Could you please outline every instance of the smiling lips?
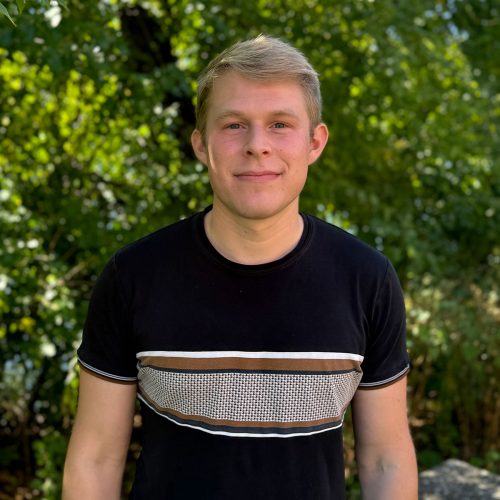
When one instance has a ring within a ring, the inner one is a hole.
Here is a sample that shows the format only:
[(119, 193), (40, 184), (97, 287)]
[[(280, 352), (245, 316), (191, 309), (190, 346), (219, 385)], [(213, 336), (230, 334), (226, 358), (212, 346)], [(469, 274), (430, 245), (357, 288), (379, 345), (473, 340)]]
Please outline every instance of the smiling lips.
[(239, 180), (257, 182), (264, 182), (274, 180), (278, 178), (281, 174), (276, 172), (270, 171), (246, 171), (235, 175)]

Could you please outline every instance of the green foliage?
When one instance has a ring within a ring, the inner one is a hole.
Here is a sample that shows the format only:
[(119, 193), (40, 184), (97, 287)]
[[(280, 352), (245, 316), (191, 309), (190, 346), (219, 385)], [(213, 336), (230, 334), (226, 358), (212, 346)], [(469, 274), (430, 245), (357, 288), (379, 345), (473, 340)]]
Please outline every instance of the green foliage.
[[(318, 0), (200, 1), (109, 1), (72, 1), (69, 11), (43, 2), (12, 2), (4, 9), (19, 26), (0, 26), (0, 406), (0, 465), (13, 476), (4, 480), (6, 492), (31, 485), (43, 498), (58, 498), (61, 465), (75, 407), (76, 387), (74, 349), (78, 345), (90, 289), (105, 260), (120, 246), (209, 204), (210, 192), (204, 169), (194, 159), (188, 141), (194, 122), (193, 105), (196, 76), (210, 58), (232, 42), (264, 32), (290, 40), (309, 57), (321, 75), (324, 100), (324, 118), (333, 137), (321, 160), (313, 166), (301, 206), (343, 227), (384, 251), (394, 262), (407, 294), (409, 343), (414, 368), (410, 376), (411, 420), (421, 465), (425, 468), (453, 455), (498, 470), (500, 460), (495, 446), (500, 418), (498, 381), (500, 374), (498, 337), (499, 219), (499, 84), (500, 52), (494, 27), (499, 21), (498, 12), (480, 0), (397, 2), (393, 0), (324, 2)], [(353, 454), (346, 454), (348, 478), (354, 492)]]
[(0, 14), (4, 16), (15, 26), (15, 24), (6, 7), (1, 3), (0, 4)]
[(67, 10), (68, 9), (66, 0), (56, 0), (52, 2), (49, 0), (42, 0), (32, 1), (28, 3), (26, 0), (14, 0), (16, 1), (9, 0), (10, 9), (0, 2), (0, 16), (3, 16), (8, 19), (13, 26), (17, 26), (12, 16), (20, 16), (23, 12), (27, 5), (36, 7), (42, 7), (45, 11), (50, 9), (51, 5), (60, 6)]
[(61, 469), (61, 465), (64, 461), (66, 453), (67, 441), (67, 436), (62, 435), (58, 430), (51, 428), (46, 428), (41, 434), (40, 439), (35, 440), (32, 445), (34, 451), (37, 468), (35, 478), (32, 482), (33, 489), (41, 494), (42, 498), (47, 499), (56, 499), (61, 498), (60, 477)]

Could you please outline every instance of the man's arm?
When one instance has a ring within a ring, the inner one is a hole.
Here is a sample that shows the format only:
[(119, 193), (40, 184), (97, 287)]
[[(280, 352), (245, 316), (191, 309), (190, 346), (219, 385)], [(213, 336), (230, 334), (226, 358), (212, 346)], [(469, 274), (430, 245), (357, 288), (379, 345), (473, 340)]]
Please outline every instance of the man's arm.
[(356, 457), (363, 496), (363, 500), (417, 500), (418, 481), (416, 460), (415, 453), (408, 426), (406, 402), (406, 377), (390, 385), (379, 389), (363, 390), (358, 390), (352, 402), (354, 433), (356, 444)]
[(136, 385), (115, 383), (98, 378), (82, 369), (80, 373), (80, 389), (77, 414), (66, 457), (63, 481), (63, 500), (77, 499), (114, 500), (120, 498), (123, 471), (132, 429), (136, 391)]

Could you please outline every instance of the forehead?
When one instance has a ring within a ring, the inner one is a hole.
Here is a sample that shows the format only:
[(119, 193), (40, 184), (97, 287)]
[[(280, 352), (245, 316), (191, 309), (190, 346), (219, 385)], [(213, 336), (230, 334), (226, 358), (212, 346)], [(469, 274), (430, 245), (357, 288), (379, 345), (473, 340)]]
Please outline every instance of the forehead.
[(307, 113), (305, 93), (299, 82), (294, 79), (254, 79), (243, 76), (234, 71), (230, 70), (215, 79), (208, 101), (208, 118), (233, 111), (244, 112), (271, 111), (275, 109), (288, 109), (298, 114)]

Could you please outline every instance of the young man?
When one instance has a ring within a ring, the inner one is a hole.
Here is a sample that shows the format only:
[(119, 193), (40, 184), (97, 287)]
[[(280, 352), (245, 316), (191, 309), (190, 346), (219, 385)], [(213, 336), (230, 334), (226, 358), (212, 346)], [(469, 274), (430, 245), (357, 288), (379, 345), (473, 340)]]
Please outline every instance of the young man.
[(213, 60), (199, 79), (197, 126), (191, 137), (196, 157), (207, 167), (214, 195), (212, 208), (154, 233), (117, 252), (103, 272), (94, 290), (79, 356), (82, 371), (78, 412), (65, 466), (64, 499), (119, 499), (122, 475), (131, 429), (137, 387), (142, 413), (142, 447), (131, 497), (141, 499), (321, 500), (345, 498), (342, 429), (343, 414), (352, 401), (359, 471), (364, 499), (417, 499), (415, 456), (407, 424), (405, 376), (408, 370), (403, 299), (395, 272), (385, 257), (342, 230), (299, 212), (299, 198), (310, 165), (320, 156), (329, 135), (322, 121), (318, 76), (302, 54), (281, 40), (262, 36), (233, 46)]

